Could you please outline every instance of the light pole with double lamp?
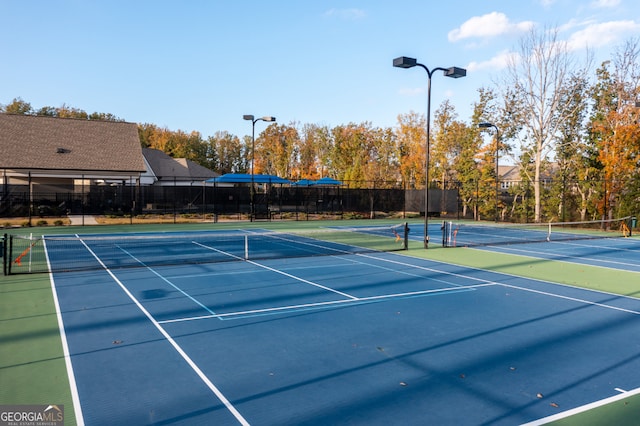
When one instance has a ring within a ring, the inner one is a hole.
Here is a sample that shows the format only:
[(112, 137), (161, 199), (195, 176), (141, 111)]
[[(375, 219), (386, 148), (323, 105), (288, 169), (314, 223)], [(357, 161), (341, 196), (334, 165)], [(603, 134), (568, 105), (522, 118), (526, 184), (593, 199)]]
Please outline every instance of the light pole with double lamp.
[(276, 121), (276, 118), (271, 116), (267, 116), (256, 118), (252, 115), (243, 115), (243, 119), (247, 120), (252, 122), (252, 150), (251, 167), (250, 171), (251, 175), (250, 207), (250, 221), (253, 221), (255, 212), (254, 199), (255, 188), (254, 187), (255, 182), (254, 179), (255, 148), (255, 125), (257, 121), (274, 122)]
[(427, 249), (429, 241), (428, 228), (429, 190), (429, 172), (430, 150), (430, 127), (431, 81), (433, 72), (441, 70), (445, 76), (453, 78), (460, 78), (466, 76), (466, 69), (455, 67), (444, 68), (438, 67), (431, 70), (421, 63), (417, 63), (417, 59), (403, 56), (393, 59), (393, 66), (400, 68), (411, 68), (417, 66), (421, 67), (427, 72), (428, 78), (427, 94), (426, 147), (425, 172), (425, 201), (424, 206), (425, 210), (424, 231), (424, 248)]
[(496, 131), (495, 140), (496, 140), (495, 155), (495, 221), (498, 222), (499, 220), (498, 206), (499, 196), (499, 168), (498, 164), (499, 158), (499, 131), (498, 127), (494, 124), (487, 122), (482, 122), (477, 125), (481, 129), (493, 127)]

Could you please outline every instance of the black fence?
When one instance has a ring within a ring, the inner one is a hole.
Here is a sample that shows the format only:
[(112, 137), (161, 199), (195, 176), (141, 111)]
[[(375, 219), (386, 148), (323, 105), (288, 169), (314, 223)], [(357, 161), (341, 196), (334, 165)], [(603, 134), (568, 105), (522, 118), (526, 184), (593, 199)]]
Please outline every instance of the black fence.
[[(382, 213), (401, 213), (424, 214), (424, 190), (405, 190), (401, 188), (385, 189), (357, 189), (344, 186), (317, 186), (303, 187), (272, 185), (266, 190), (262, 188), (253, 194), (248, 186), (224, 187), (202, 186), (125, 186), (91, 185), (83, 194), (71, 191), (55, 192), (28, 192), (28, 186), (7, 185), (0, 194), (0, 217), (51, 217), (71, 215), (118, 215), (135, 216), (144, 214), (245, 215), (253, 214), (258, 218), (285, 218), (298, 215), (333, 215), (356, 214), (369, 217)], [(457, 190), (430, 190), (429, 215), (458, 211)]]

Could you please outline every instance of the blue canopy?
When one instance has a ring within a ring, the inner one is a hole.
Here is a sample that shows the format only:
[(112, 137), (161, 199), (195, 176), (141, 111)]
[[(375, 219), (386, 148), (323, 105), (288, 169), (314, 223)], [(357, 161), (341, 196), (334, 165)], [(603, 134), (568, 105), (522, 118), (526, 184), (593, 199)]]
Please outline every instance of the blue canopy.
[(325, 177), (320, 179), (315, 182), (315, 185), (336, 185), (334, 186), (342, 185), (342, 182), (339, 181), (335, 179), (329, 177)]
[(342, 185), (342, 182), (328, 177), (326, 177), (318, 180), (314, 180), (304, 179), (292, 183), (293, 186), (337, 186)]
[(307, 179), (303, 179), (296, 182), (292, 183), (292, 185), (297, 186), (310, 186), (315, 185), (315, 181)]
[(252, 182), (257, 183), (280, 184), (290, 184), (291, 182), (287, 180), (274, 175), (257, 174), (253, 175), (253, 179), (251, 174), (245, 174), (230, 173), (213, 178), (207, 180), (207, 182), (222, 183), (250, 183)]

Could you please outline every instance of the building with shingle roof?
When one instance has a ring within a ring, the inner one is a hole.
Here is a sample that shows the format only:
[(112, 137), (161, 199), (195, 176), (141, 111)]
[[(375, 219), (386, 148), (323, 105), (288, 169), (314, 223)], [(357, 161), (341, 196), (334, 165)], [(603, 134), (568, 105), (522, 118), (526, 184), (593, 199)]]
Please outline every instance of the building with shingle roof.
[(147, 170), (141, 177), (141, 185), (169, 186), (183, 186), (197, 184), (202, 185), (204, 181), (220, 175), (190, 160), (183, 158), (174, 158), (159, 150), (150, 148), (143, 148), (142, 153), (147, 166)]
[(35, 186), (50, 190), (57, 188), (71, 189), (80, 182), (115, 181), (138, 182), (141, 174), (146, 171), (136, 123), (76, 119), (0, 113), (0, 179), (3, 184), (23, 185), (28, 184), (33, 192)]

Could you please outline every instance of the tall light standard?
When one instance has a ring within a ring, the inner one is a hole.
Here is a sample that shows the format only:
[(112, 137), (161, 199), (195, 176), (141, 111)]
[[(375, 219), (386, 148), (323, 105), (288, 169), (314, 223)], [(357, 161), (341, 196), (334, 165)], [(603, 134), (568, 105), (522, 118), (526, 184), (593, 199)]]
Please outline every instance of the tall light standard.
[(427, 249), (429, 241), (428, 228), (429, 186), (429, 172), (430, 150), (430, 115), (431, 93), (431, 78), (434, 71), (441, 70), (445, 76), (453, 78), (458, 78), (466, 76), (466, 69), (455, 67), (444, 68), (438, 67), (431, 70), (421, 63), (417, 63), (416, 58), (402, 57), (393, 59), (393, 66), (400, 68), (411, 68), (417, 66), (422, 67), (427, 73), (428, 77), (427, 100), (427, 116), (426, 139), (425, 179), (425, 210), (424, 233), (424, 248)]
[(494, 124), (487, 122), (482, 122), (478, 124), (478, 128), (489, 128), (493, 127), (496, 131), (496, 135), (495, 138), (496, 142), (495, 153), (495, 221), (498, 222), (499, 220), (498, 208), (499, 194), (499, 169), (498, 165), (499, 157), (499, 131), (498, 127)]
[(274, 122), (276, 121), (276, 118), (271, 116), (267, 116), (256, 118), (252, 115), (243, 115), (243, 119), (247, 120), (252, 122), (252, 145), (251, 174), (251, 180), (250, 203), (250, 221), (253, 221), (255, 211), (254, 202), (254, 194), (255, 190), (254, 185), (255, 184), (254, 177), (255, 150), (255, 125), (257, 121)]

